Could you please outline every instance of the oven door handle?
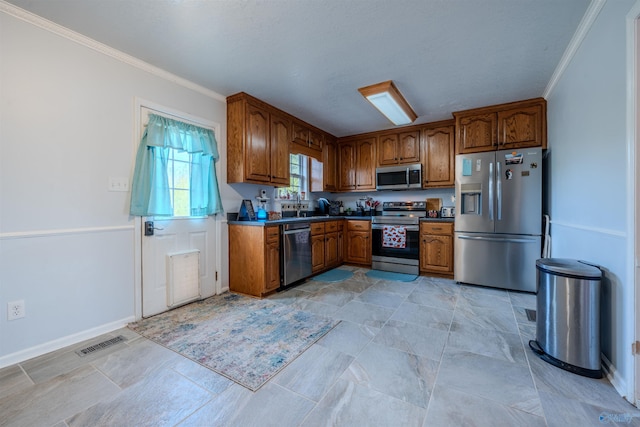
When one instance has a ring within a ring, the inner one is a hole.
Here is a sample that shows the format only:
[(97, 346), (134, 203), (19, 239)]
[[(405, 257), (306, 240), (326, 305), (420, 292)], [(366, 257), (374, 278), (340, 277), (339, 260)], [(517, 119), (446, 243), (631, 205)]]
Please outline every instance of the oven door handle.
[[(408, 231), (419, 231), (419, 226), (417, 225), (411, 225), (391, 224), (386, 224), (386, 225), (393, 226), (403, 227)], [(372, 224), (372, 229), (381, 230), (382, 230), (385, 224)]]

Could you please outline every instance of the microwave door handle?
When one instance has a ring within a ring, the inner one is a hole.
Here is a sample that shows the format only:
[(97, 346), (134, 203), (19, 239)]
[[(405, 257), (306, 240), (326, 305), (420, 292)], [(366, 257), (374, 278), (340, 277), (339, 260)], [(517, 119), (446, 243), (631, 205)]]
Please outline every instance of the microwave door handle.
[(492, 222), (494, 219), (494, 200), (493, 202), (494, 194), (494, 166), (492, 161), (489, 165), (489, 187), (488, 192), (489, 204), (488, 208), (489, 212), (489, 218)]
[(496, 168), (497, 166), (496, 175), (496, 179), (497, 201), (497, 219), (499, 222), (502, 218), (502, 184), (501, 163), (496, 161)]
[(410, 186), (410, 178), (409, 167), (407, 167), (406, 170), (406, 183), (408, 189)]

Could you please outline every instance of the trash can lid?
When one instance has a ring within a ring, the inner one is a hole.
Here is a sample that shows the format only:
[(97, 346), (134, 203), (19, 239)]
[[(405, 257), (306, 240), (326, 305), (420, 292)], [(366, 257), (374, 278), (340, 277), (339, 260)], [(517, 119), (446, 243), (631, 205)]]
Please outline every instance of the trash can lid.
[(599, 268), (592, 264), (582, 261), (570, 259), (556, 258), (544, 258), (536, 260), (536, 266), (539, 270), (559, 275), (578, 278), (600, 280), (602, 276), (602, 272)]

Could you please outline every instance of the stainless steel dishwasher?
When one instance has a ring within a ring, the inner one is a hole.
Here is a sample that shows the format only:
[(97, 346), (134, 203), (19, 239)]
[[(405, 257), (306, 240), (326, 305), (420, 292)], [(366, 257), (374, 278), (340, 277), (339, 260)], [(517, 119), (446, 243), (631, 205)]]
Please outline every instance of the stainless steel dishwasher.
[(282, 271), (283, 277), (282, 286), (288, 286), (295, 282), (310, 276), (312, 272), (310, 226), (310, 222), (297, 222), (282, 225), (283, 243), (283, 267)]

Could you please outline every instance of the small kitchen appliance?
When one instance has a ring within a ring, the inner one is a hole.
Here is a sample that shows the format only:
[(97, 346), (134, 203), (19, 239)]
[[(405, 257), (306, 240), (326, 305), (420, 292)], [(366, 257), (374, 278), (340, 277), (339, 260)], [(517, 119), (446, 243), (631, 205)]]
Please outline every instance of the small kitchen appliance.
[(421, 175), (422, 169), (422, 165), (418, 163), (409, 165), (380, 167), (376, 168), (376, 190), (397, 190), (422, 189), (422, 179)]
[(441, 209), (440, 216), (443, 218), (451, 218), (455, 217), (455, 208), (453, 207), (442, 207)]

